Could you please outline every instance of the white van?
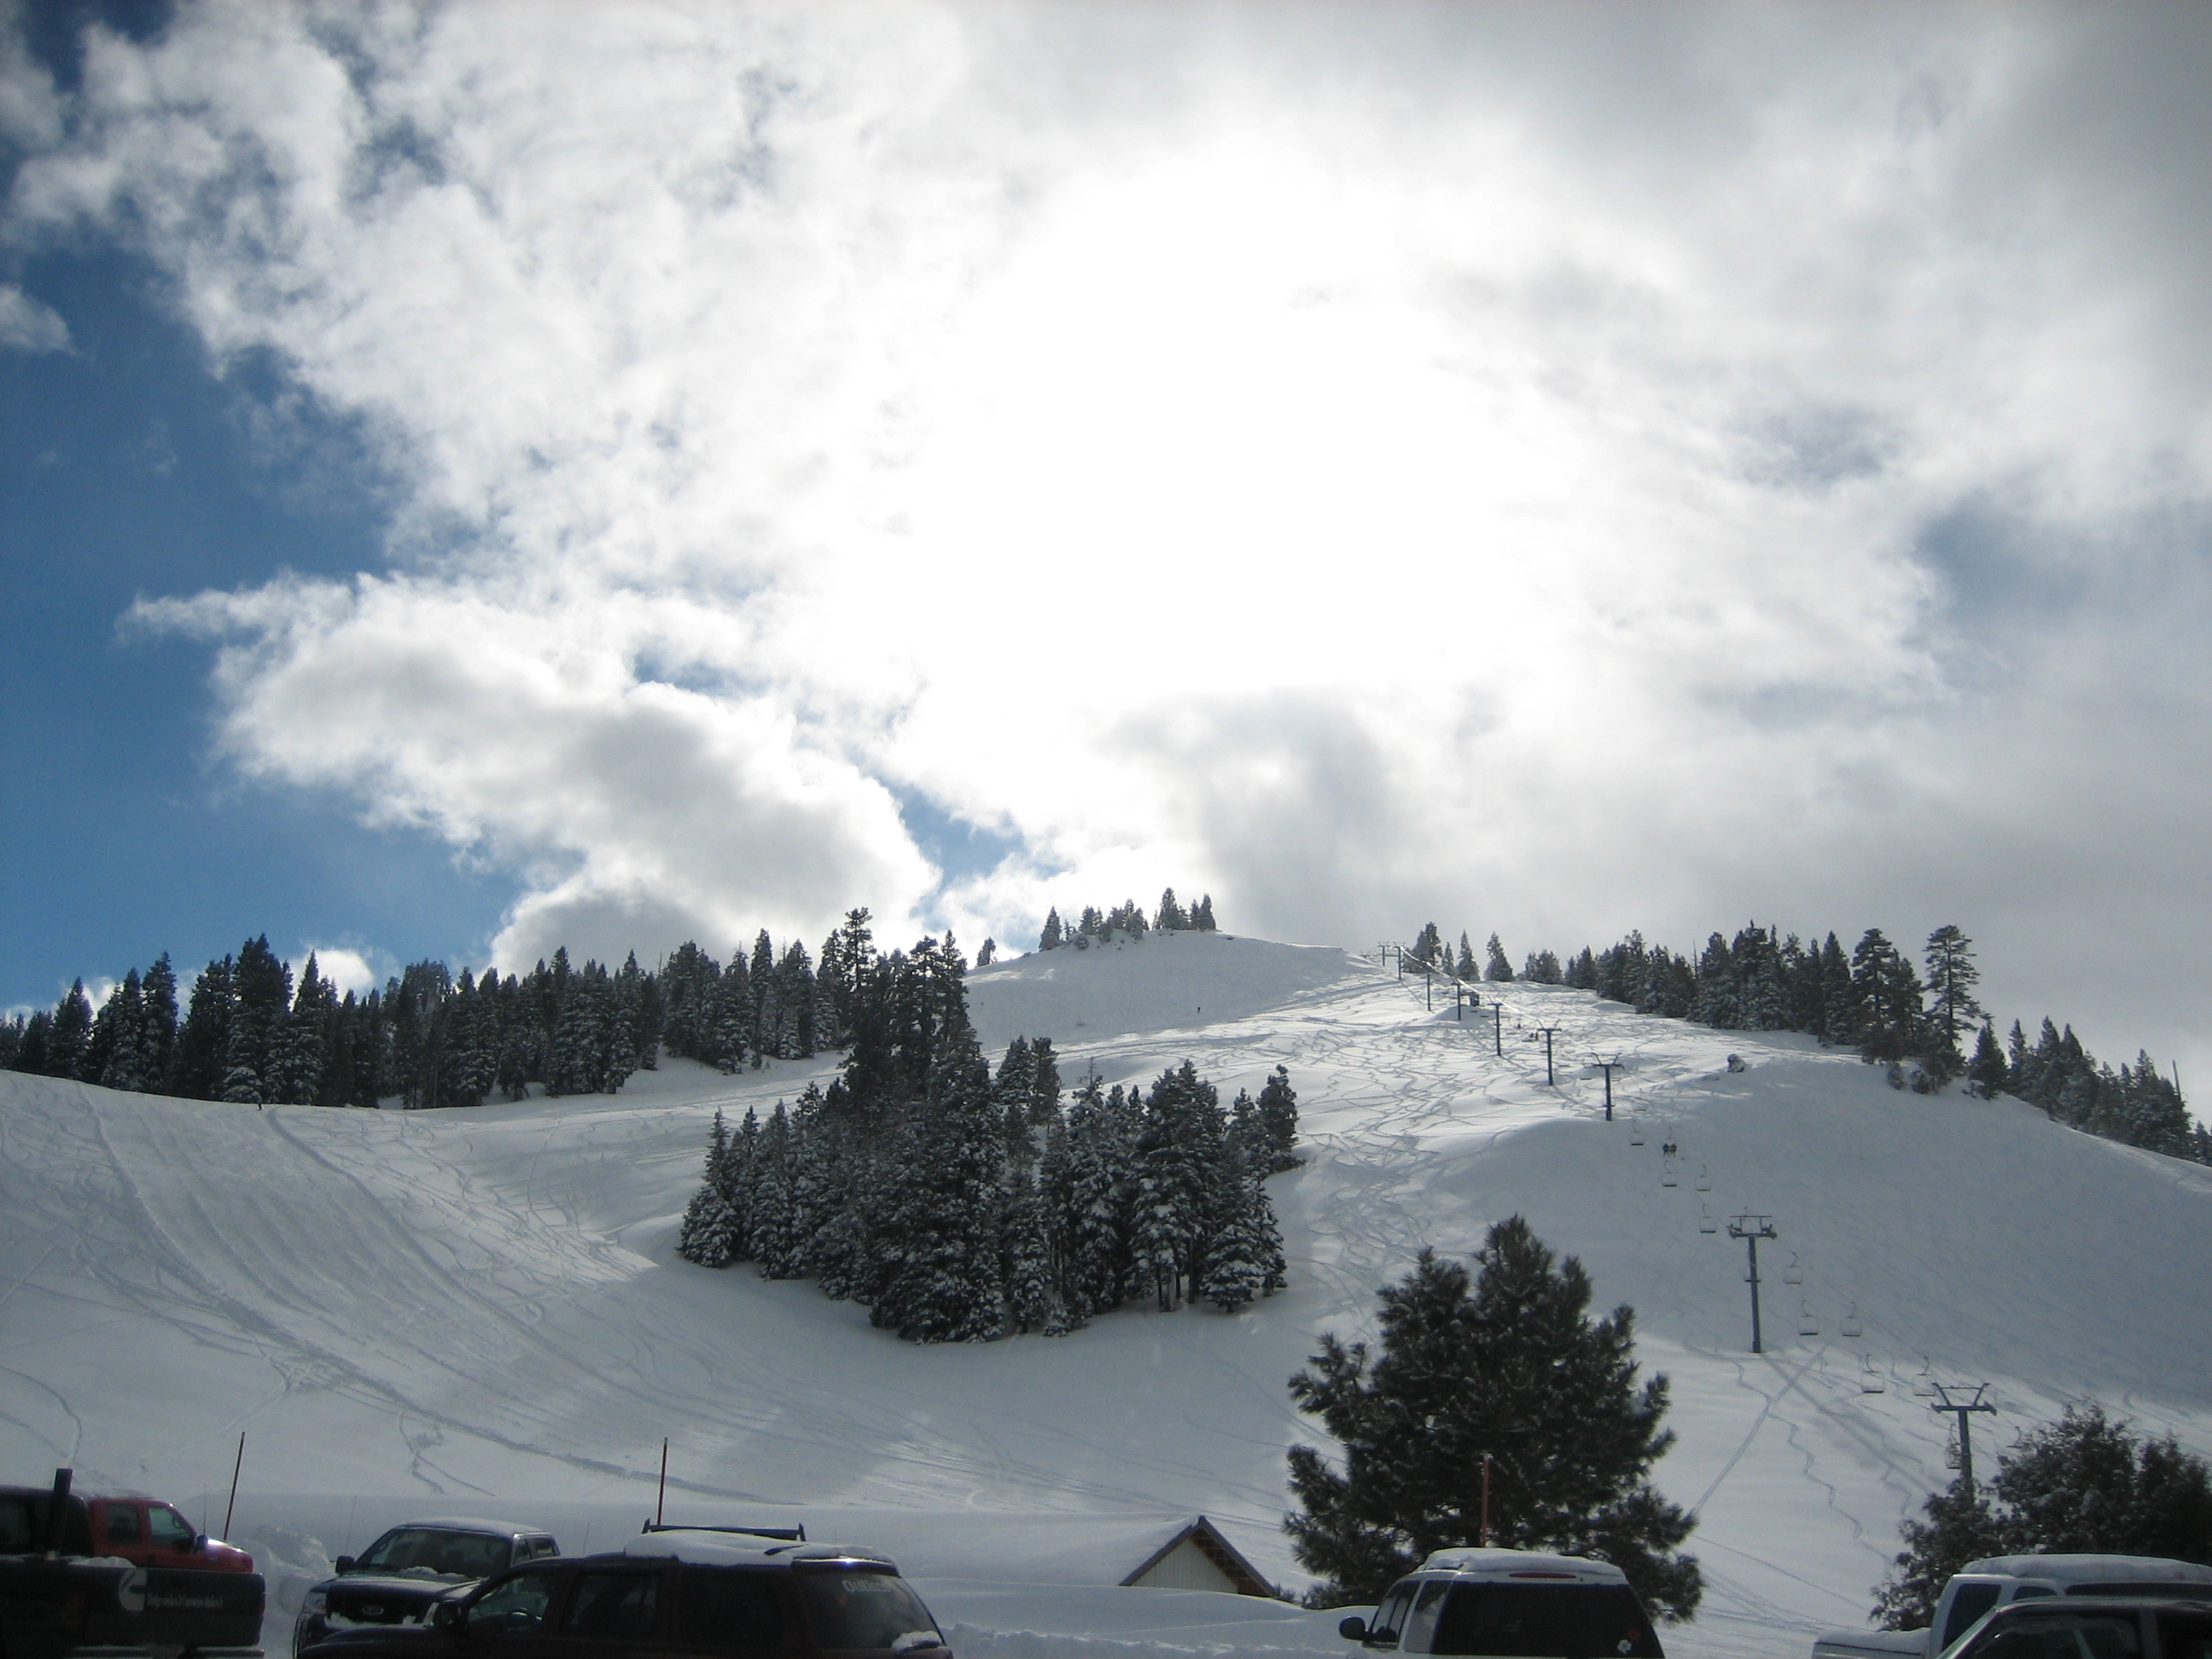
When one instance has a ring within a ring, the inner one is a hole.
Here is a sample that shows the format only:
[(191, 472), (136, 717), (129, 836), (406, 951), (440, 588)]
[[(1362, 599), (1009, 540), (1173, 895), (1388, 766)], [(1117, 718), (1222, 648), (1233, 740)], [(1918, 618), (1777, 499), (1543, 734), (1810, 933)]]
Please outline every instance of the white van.
[(1413, 1654), (1504, 1656), (1508, 1659), (1585, 1659), (1594, 1655), (1625, 1659), (1664, 1659), (1649, 1618), (1621, 1571), (1610, 1564), (1585, 1559), (1504, 1549), (1452, 1549), (1436, 1552), (1382, 1596), (1371, 1621), (1355, 1617), (1341, 1620), (1339, 1633), (1372, 1650)]
[(2212, 1566), (2159, 1558), (2080, 1553), (2050, 1553), (1989, 1558), (1972, 1562), (1946, 1583), (1930, 1628), (1907, 1632), (1836, 1630), (1821, 1632), (1813, 1645), (1813, 1659), (1936, 1659), (1994, 1609), (2022, 1600), (2069, 1595), (2212, 1597)]

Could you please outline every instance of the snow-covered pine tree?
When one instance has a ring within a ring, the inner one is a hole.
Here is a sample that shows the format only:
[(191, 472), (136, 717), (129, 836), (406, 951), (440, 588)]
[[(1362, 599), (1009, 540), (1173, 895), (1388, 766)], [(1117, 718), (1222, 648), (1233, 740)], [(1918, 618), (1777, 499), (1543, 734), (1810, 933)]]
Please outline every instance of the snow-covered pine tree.
[(964, 1025), (932, 1066), (926, 1100), (909, 1119), (901, 1152), (902, 1174), (881, 1232), (889, 1250), (880, 1291), (871, 1310), (871, 1322), (915, 1341), (988, 1340), (1002, 1332), (1002, 1299), (996, 1263), (1003, 1164), (1000, 1121), (991, 1106), (988, 1066)]
[(1243, 1136), (1225, 1136), (1216, 1169), (1209, 1232), (1196, 1294), (1228, 1314), (1284, 1285), (1284, 1266), (1279, 1231), (1260, 1178), (1263, 1167), (1251, 1162)]
[(1164, 1072), (1153, 1085), (1145, 1105), (1137, 1157), (1133, 1269), (1140, 1285), (1155, 1295), (1163, 1311), (1197, 1294), (1203, 1276), (1212, 1190), (1225, 1123), (1216, 1089), (1197, 1074), (1188, 1060)]
[(786, 1103), (779, 1100), (762, 1129), (753, 1155), (746, 1217), (750, 1243), (762, 1277), (773, 1279), (793, 1278), (804, 1273), (805, 1235), (795, 1211), (793, 1189), (793, 1155), (791, 1120)]
[(1055, 1300), (1046, 1206), (1025, 1164), (1016, 1169), (1006, 1197), (1000, 1230), (1000, 1253), (1005, 1294), (1006, 1322), (1018, 1333), (1045, 1330), (1054, 1323)]
[(1060, 948), (1063, 942), (1063, 927), (1056, 909), (1052, 908), (1048, 913), (1042, 931), (1038, 947), (1041, 951)]
[(1978, 1033), (1973, 1055), (1966, 1068), (1969, 1091), (1987, 1099), (2008, 1091), (2010, 1080), (2003, 1050), (1998, 1043), (1990, 1024), (1985, 1018)]
[(1437, 923), (1431, 921), (1425, 923), (1417, 933), (1413, 945), (1407, 953), (1412, 959), (1425, 966), (1440, 966), (1443, 950), (1441, 935)]
[(1176, 897), (1172, 886), (1164, 889), (1153, 926), (1160, 931), (1185, 931), (1188, 926), (1188, 917)]
[(714, 1110), (701, 1185), (688, 1205), (680, 1224), (677, 1249), (682, 1258), (699, 1265), (717, 1268), (727, 1266), (736, 1255), (736, 1221), (723, 1188), (730, 1139), (720, 1107)]
[(1063, 1133), (1049, 1150), (1041, 1180), (1052, 1215), (1052, 1227), (1064, 1299), (1075, 1322), (1119, 1305), (1127, 1271), (1126, 1193), (1131, 1184), (1127, 1140), (1118, 1111), (1109, 1105), (1095, 1075), (1074, 1091)]
[(1297, 1135), (1297, 1097), (1285, 1067), (1279, 1064), (1264, 1084), (1255, 1105), (1264, 1133), (1267, 1161), (1262, 1167), (1263, 1173), (1279, 1172), (1299, 1167), (1304, 1160), (1296, 1155)]
[(1463, 930), (1460, 938), (1457, 956), (1454, 969), (1456, 977), (1463, 981), (1471, 983), (1478, 978), (1478, 973), (1468, 932)]
[(1291, 1486), (1301, 1508), (1285, 1520), (1300, 1563), (1324, 1580), (1316, 1605), (1370, 1600), (1432, 1550), (1476, 1538), (1482, 1514), (1485, 1452), (1492, 1454), (1489, 1513), (1493, 1543), (1607, 1559), (1622, 1569), (1649, 1608), (1672, 1620), (1694, 1613), (1703, 1585), (1696, 1559), (1676, 1553), (1695, 1522), (1650, 1486), (1650, 1469), (1674, 1439), (1661, 1425), (1668, 1397), (1664, 1376), (1638, 1383), (1632, 1310), (1623, 1305), (1599, 1321), (1589, 1317), (1591, 1281), (1576, 1258), (1559, 1261), (1518, 1215), (1492, 1225), (1476, 1259), (1477, 1276), (1424, 1249), (1407, 1279), (1382, 1291), (1380, 1352), (1324, 1334), (1320, 1351), (1290, 1384), (1299, 1408), (1319, 1417), (1345, 1453), (1340, 1472), (1308, 1445), (1291, 1449)]
[(1030, 1048), (1030, 1091), (1028, 1105), (1029, 1123), (1034, 1127), (1048, 1128), (1060, 1120), (1060, 1079), (1050, 1038), (1040, 1037), (1033, 1040)]

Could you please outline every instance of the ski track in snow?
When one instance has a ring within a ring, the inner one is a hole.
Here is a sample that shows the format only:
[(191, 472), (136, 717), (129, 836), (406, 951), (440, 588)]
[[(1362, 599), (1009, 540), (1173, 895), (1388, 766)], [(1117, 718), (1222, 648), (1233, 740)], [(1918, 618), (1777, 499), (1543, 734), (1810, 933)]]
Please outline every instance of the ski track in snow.
[[(2074, 1135), (2017, 1104), (1900, 1096), (1857, 1061), (1792, 1036), (1707, 1031), (1550, 986), (1485, 986), (1507, 1012), (1428, 1010), (1420, 982), (1340, 952), (1182, 934), (1115, 950), (1018, 958), (972, 976), (975, 1017), (994, 1058), (1017, 1030), (1054, 1038), (1064, 1079), (1145, 1084), (1188, 1057), (1229, 1097), (1285, 1064), (1299, 1092), (1305, 1167), (1271, 1183), (1291, 1261), (1291, 1288), (1248, 1314), (1119, 1312), (1065, 1340), (919, 1350), (867, 1328), (865, 1310), (740, 1269), (709, 1274), (673, 1259), (674, 1221), (696, 1183), (708, 1116), (789, 1101), (833, 1063), (782, 1062), (731, 1079), (673, 1060), (622, 1094), (404, 1115), (179, 1103), (0, 1073), (0, 1435), (19, 1480), (66, 1460), (88, 1480), (220, 1498), (238, 1431), (249, 1433), (247, 1491), (439, 1496), (439, 1505), (521, 1511), (535, 1501), (648, 1503), (663, 1435), (672, 1442), (671, 1491), (692, 1499), (1103, 1515), (1206, 1510), (1271, 1574), (1297, 1578), (1281, 1536), (1284, 1448), (1318, 1436), (1282, 1386), (1325, 1329), (1371, 1337), (1375, 1291), (1425, 1245), (1465, 1256), (1490, 1223), (1516, 1211), (1592, 1271), (1601, 1306), (1633, 1304), (1644, 1366), (1670, 1375), (1676, 1445), (1656, 1478), (1677, 1502), (1694, 1492), (1709, 1591), (1700, 1620), (1668, 1637), (1676, 1655), (1801, 1651), (1809, 1629), (1862, 1616), (1906, 1516), (1943, 1480), (1944, 1424), (1912, 1390), (1920, 1373), (1990, 1384), (2003, 1413), (1977, 1436), (1984, 1470), (2006, 1438), (2092, 1393), (2152, 1431), (2212, 1447), (2212, 1174)], [(1768, 1211), (1782, 1236), (1760, 1255), (1769, 1353), (1751, 1357), (1742, 1249), (1698, 1222)], [(2101, 1265), (2118, 1237), (2147, 1242), (2123, 1278)], [(1621, 1057), (1609, 1125), (1593, 1059)], [(1540, 1025), (1556, 1026), (1557, 1086), (1547, 1086)], [(1662, 1141), (1673, 1137), (1676, 1186), (1662, 1186)]]

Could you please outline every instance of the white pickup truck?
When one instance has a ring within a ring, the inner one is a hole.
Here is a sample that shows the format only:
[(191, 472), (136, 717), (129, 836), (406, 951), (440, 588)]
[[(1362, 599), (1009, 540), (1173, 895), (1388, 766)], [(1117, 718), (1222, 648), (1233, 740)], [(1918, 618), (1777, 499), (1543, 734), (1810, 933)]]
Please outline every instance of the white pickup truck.
[(2066, 1595), (2170, 1595), (2212, 1599), (2212, 1566), (2164, 1559), (2114, 1555), (2054, 1553), (1990, 1558), (1973, 1562), (1946, 1583), (1929, 1628), (1912, 1631), (1833, 1630), (1820, 1633), (1813, 1646), (1813, 1659), (1937, 1659), (1993, 1608), (2024, 1599)]

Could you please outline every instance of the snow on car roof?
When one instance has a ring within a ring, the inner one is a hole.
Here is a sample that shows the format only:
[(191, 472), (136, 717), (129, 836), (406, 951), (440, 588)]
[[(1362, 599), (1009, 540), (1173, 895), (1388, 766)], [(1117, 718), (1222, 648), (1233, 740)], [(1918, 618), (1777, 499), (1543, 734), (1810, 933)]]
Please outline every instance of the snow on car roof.
[(2212, 1583), (2212, 1566), (2172, 1559), (2124, 1555), (2079, 1553), (2050, 1553), (1989, 1558), (1972, 1562), (1963, 1571), (1967, 1573), (2052, 1580), (2057, 1582), (2174, 1582)]
[(795, 1562), (852, 1560), (897, 1571), (896, 1564), (879, 1552), (823, 1543), (805, 1543), (710, 1529), (669, 1528), (640, 1534), (627, 1540), (621, 1553), (633, 1558), (672, 1559), (699, 1565), (788, 1565)]
[(471, 1531), (507, 1536), (544, 1532), (544, 1528), (520, 1524), (510, 1521), (477, 1517), (435, 1517), (407, 1520), (387, 1530), (397, 1531), (412, 1528), (440, 1528)]
[(1581, 1558), (1506, 1549), (1462, 1548), (1433, 1551), (1417, 1571), (1445, 1571), (1500, 1581), (1516, 1579), (1567, 1579), (1584, 1583), (1626, 1583), (1624, 1572), (1613, 1564)]

